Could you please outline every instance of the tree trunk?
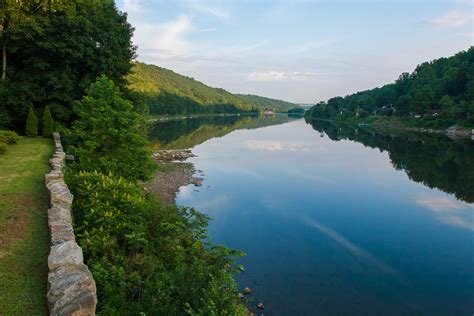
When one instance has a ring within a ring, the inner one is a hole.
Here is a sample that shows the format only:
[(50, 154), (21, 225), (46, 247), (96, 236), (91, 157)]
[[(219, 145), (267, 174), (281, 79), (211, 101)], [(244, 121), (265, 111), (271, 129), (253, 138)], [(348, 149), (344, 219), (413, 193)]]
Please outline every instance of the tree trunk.
[(2, 56), (3, 54), (2, 61), (2, 75), (1, 79), (4, 80), (6, 79), (6, 75), (7, 59), (7, 52), (6, 47), (7, 49), (7, 45), (6, 41), (5, 41), (2, 48)]

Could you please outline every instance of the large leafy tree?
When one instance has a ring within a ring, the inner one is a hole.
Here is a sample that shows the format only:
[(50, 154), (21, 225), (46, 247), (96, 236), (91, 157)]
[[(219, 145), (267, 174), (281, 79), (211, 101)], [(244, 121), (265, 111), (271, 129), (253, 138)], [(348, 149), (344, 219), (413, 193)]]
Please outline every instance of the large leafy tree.
[(54, 116), (62, 123), (71, 123), (72, 116), (71, 103), (82, 96), (86, 88), (101, 74), (105, 74), (119, 86), (124, 86), (124, 77), (129, 71), (131, 66), (130, 61), (135, 55), (135, 49), (131, 42), (133, 29), (126, 19), (126, 14), (119, 12), (113, 0), (81, 1), (59, 1), (55, 0), (31, 1), (2, 0), (2, 44), (8, 60), (7, 67), (2, 67), (5, 72), (5, 79), (0, 81), (0, 104), (8, 115), (1, 124), (5, 125), (8, 118), (12, 125), (17, 128), (22, 125), (29, 107), (42, 108), (48, 104)]

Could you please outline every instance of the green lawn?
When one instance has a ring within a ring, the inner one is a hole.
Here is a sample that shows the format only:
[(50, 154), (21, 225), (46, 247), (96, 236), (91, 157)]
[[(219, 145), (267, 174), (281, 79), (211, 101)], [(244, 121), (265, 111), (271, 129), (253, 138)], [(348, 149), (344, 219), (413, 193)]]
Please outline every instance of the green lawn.
[(40, 138), (21, 138), (18, 144), (8, 146), (7, 152), (0, 155), (0, 315), (47, 315), (46, 296), (47, 274), (47, 258), (49, 250), (49, 234), (47, 224), (48, 195), (44, 183), (44, 174), (50, 170), (48, 161), (52, 154), (52, 140)]

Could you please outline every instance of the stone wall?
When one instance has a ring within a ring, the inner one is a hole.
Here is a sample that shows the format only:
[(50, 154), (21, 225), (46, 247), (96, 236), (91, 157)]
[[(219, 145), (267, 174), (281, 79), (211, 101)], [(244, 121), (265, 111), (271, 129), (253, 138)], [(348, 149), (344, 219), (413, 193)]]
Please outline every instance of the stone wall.
[(64, 181), (63, 171), (65, 164), (65, 154), (62, 147), (59, 133), (53, 133), (54, 145), (54, 154), (50, 162), (52, 168), (51, 172), (45, 175), (45, 183), (50, 195), (50, 201), (51, 207), (48, 211), (48, 225), (50, 230), (51, 242), (50, 253), (48, 259), (48, 289), (47, 298), (50, 315), (73, 315), (80, 316), (95, 315), (95, 311), (97, 302), (95, 282), (90, 271), (83, 262), (82, 250), (76, 242), (72, 223), (71, 208), (73, 197)]

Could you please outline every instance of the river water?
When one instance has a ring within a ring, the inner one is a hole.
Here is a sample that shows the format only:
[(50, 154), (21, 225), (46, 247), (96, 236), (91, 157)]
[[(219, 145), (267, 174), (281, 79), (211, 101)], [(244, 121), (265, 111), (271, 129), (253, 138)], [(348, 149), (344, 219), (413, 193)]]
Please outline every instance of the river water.
[[(379, 132), (369, 129), (318, 122), (309, 125), (302, 119), (291, 119), (285, 116), (266, 118), (209, 118), (157, 124), (153, 134), (158, 148), (192, 148), (197, 157), (189, 159), (204, 179), (201, 187), (187, 186), (180, 188), (176, 204), (193, 207), (213, 218), (209, 226), (209, 237), (213, 242), (244, 251), (247, 255), (240, 260), (246, 270), (236, 277), (239, 287), (250, 287), (252, 291), (250, 307), (259, 314), (272, 315), (473, 315), (474, 309), (474, 141), (467, 139), (454, 140), (444, 136)], [(264, 302), (265, 310), (260, 312), (254, 306), (259, 302)]]

